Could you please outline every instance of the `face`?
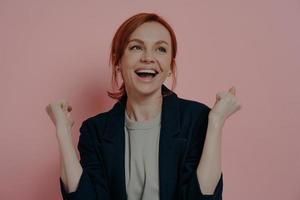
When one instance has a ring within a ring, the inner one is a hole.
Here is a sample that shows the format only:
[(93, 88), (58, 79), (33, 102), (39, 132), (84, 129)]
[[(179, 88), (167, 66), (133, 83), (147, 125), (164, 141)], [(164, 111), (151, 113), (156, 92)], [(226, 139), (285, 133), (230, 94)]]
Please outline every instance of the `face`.
[(137, 28), (130, 36), (128, 44), (120, 61), (120, 66), (121, 73), (125, 86), (127, 94), (138, 95), (147, 95), (154, 94), (161, 95), (161, 87), (171, 71), (171, 56), (172, 54), (171, 37), (168, 31), (164, 26), (157, 22), (146, 22)]

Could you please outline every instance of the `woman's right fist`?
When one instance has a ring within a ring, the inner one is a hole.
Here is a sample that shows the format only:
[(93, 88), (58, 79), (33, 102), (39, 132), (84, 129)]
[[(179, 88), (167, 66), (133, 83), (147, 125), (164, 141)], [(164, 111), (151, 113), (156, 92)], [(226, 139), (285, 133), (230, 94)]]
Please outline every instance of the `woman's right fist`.
[(74, 121), (71, 117), (71, 116), (70, 112), (72, 111), (72, 107), (69, 105), (67, 101), (63, 100), (61, 100), (53, 102), (46, 106), (46, 111), (52, 121), (56, 127), (56, 128), (61, 127), (71, 128), (73, 126), (74, 122)]

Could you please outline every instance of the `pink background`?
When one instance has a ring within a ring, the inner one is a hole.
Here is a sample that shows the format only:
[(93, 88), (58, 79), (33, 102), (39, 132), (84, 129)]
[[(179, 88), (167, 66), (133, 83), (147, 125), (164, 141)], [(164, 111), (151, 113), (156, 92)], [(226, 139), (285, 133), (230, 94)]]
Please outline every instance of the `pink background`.
[(178, 68), (178, 84), (175, 92), (182, 97), (199, 101), (212, 107), (217, 92), (227, 90), (232, 86), (236, 86), (238, 98), (242, 105), (242, 109), (227, 121), (223, 130), (222, 165), (224, 176), (224, 200), (258, 200), (262, 199), (283, 200), (300, 200), (300, 156), (299, 134), (300, 96), (299, 84), (300, 64), (300, 0), (262, 0), (240, 1), (235, 0), (219, 1), (176, 1), (172, 0), (166, 1), (122, 1), (77, 1), (0, 0), (0, 88), (1, 94), (0, 159), (0, 199), (49, 200), (60, 199), (59, 182), (59, 155), (55, 129), (45, 111), (45, 106), (53, 100), (67, 99), (73, 107), (74, 126), (73, 131), (74, 144), (77, 145), (80, 125), (87, 117), (109, 110), (115, 101), (106, 96), (106, 90), (110, 88), (110, 70), (108, 66), (108, 59), (110, 43), (117, 28), (128, 17), (139, 12), (156, 12), (165, 18), (173, 26), (178, 38), (179, 48), (177, 60)]

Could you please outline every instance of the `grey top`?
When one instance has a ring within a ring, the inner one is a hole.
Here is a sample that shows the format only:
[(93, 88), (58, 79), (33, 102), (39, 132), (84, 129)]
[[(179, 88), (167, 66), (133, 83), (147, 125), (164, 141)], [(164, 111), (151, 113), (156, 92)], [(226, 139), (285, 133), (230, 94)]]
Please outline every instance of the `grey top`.
[(125, 124), (124, 128), (125, 132), (125, 166), (126, 188), (128, 200), (159, 200), (159, 170), (158, 166), (159, 140), (161, 121), (161, 112), (155, 117), (149, 120), (143, 121), (135, 121), (129, 118), (127, 112), (125, 112)]

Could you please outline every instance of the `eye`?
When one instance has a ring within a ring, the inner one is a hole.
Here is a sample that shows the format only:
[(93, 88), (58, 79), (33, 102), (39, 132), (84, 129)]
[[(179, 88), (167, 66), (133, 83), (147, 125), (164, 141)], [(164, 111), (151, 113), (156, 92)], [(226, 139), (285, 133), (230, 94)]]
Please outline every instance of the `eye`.
[(166, 53), (166, 48), (162, 47), (157, 48), (160, 49), (158, 50), (164, 53)]
[(135, 50), (138, 50), (142, 48), (138, 45), (135, 45), (129, 48), (131, 50), (137, 49)]

